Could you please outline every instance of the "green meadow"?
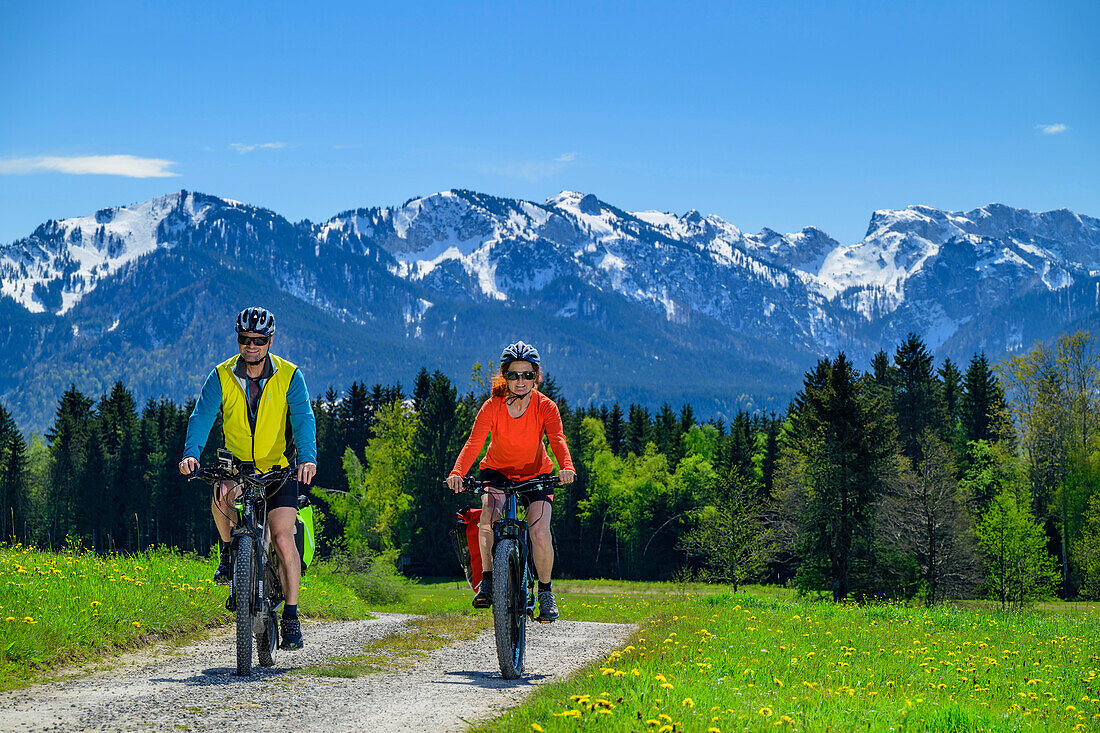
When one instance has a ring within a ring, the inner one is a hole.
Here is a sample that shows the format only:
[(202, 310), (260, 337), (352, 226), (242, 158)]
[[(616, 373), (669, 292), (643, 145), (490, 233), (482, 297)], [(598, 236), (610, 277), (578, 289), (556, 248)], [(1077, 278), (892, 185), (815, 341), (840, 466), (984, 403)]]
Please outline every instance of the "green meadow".
[[(229, 591), (212, 583), (214, 563), (164, 548), (134, 555), (98, 555), (75, 547), (61, 553), (46, 552), (18, 545), (1, 545), (0, 554), (0, 691), (47, 679), (58, 667), (78, 665), (159, 641), (180, 642), (196, 637), (206, 628), (229, 623), (233, 617), (223, 607)], [(363, 618), (369, 609), (335, 574), (312, 569), (303, 580), (302, 612), (310, 616), (326, 618)]]
[[(689, 731), (796, 730), (949, 731), (1100, 730), (1100, 624), (1097, 605), (1058, 603), (1013, 613), (975, 603), (935, 607), (841, 604), (798, 597), (786, 589), (751, 587), (732, 594), (721, 587), (689, 584), (555, 581), (563, 618), (639, 624), (628, 645), (567, 679), (541, 688), (523, 705), (474, 728), (478, 731)], [(182, 642), (232, 619), (222, 606), (227, 591), (210, 583), (213, 563), (165, 549), (129, 556), (101, 556), (75, 549), (51, 554), (17, 545), (0, 547), (0, 621), (5, 633), (0, 649), (0, 690), (49, 679), (61, 667), (79, 665), (159, 641)], [(350, 676), (407, 664), (424, 651), (490, 627), (490, 614), (469, 607), (470, 591), (463, 581), (437, 580), (415, 584), (401, 603), (367, 604), (352, 591), (355, 581), (323, 564), (310, 570), (303, 583), (302, 611), (313, 618), (361, 618), (376, 610), (426, 614), (419, 643), (408, 649), (385, 644), (316, 672)]]
[(624, 606), (636, 608), (640, 627), (627, 646), (570, 679), (541, 688), (526, 704), (474, 729), (478, 731), (691, 731), (796, 730), (949, 731), (1100, 730), (1100, 628), (1095, 605), (1011, 613), (980, 607), (916, 607), (819, 603), (770, 589), (751, 588), (737, 593), (663, 595), (661, 600), (626, 593), (599, 601), (619, 616)]

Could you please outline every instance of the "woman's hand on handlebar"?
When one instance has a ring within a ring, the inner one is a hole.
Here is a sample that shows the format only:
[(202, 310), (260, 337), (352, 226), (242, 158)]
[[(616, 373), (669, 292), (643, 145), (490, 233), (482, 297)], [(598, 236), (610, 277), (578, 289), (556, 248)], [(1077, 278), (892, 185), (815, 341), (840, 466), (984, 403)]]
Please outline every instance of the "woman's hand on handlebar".
[(188, 456), (179, 462), (178, 466), (179, 472), (183, 475), (189, 475), (200, 468), (199, 462), (196, 458)]
[(447, 477), (446, 482), (447, 486), (451, 489), (453, 493), (459, 493), (464, 490), (463, 477), (456, 474), (452, 474)]
[(560, 470), (558, 477), (561, 484), (568, 484), (572, 483), (576, 479), (576, 475), (575, 471), (569, 470)]

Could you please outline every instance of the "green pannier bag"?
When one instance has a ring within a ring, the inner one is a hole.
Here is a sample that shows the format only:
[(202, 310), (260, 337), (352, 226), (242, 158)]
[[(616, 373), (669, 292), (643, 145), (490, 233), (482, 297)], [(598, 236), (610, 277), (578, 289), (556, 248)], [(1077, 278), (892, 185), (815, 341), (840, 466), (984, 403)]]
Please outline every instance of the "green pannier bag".
[(313, 506), (308, 505), (298, 509), (295, 525), (295, 541), (301, 560), (301, 572), (304, 574), (314, 558), (315, 546)]

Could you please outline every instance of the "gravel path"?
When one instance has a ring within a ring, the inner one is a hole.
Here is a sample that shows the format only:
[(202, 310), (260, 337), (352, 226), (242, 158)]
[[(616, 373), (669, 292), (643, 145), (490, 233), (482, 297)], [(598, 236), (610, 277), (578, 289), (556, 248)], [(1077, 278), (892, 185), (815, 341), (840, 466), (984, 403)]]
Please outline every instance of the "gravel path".
[(222, 630), (208, 640), (176, 650), (136, 653), (119, 660), (115, 668), (85, 677), (0, 694), (0, 731), (224, 730), (246, 724), (261, 730), (324, 731), (461, 731), (470, 722), (492, 717), (523, 699), (539, 685), (557, 679), (621, 646), (634, 627), (628, 625), (562, 621), (551, 624), (529, 624), (526, 676), (513, 682), (501, 678), (490, 633), (434, 651), (407, 671), (368, 674), (354, 679), (306, 676), (288, 671), (335, 656), (359, 653), (363, 643), (400, 631), (410, 616), (382, 613), (374, 620), (302, 624), (307, 646), (299, 652), (279, 652), (274, 668), (262, 668), (250, 678), (236, 677), (231, 633)]

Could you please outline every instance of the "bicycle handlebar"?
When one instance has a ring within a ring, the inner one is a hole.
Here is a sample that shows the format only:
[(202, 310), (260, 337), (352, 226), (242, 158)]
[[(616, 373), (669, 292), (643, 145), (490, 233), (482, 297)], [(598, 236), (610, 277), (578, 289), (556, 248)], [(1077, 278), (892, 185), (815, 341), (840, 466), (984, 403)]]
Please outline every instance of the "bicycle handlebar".
[(199, 480), (212, 484), (227, 481), (252, 484), (265, 487), (282, 482), (294, 475), (294, 471), (291, 467), (277, 468), (262, 474), (239, 473), (235, 474), (220, 466), (201, 467), (187, 477), (188, 481)]
[(516, 481), (511, 480), (506, 484), (502, 484), (497, 481), (480, 479), (471, 475), (463, 476), (463, 487), (465, 491), (472, 491), (475, 495), (483, 493), (486, 488), (495, 488), (505, 493), (521, 493), (542, 488), (551, 488), (560, 485), (558, 476), (538, 477)]

